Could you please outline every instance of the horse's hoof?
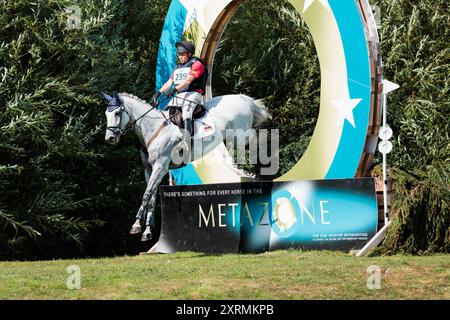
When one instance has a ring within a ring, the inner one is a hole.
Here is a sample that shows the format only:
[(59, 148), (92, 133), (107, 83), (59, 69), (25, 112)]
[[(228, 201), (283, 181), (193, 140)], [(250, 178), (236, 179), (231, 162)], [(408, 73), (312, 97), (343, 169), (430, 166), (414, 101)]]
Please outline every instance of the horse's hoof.
[(152, 233), (150, 232), (146, 232), (142, 235), (141, 240), (142, 242), (149, 241), (152, 239)]
[(142, 232), (142, 229), (140, 225), (133, 225), (130, 231), (130, 234), (135, 235), (133, 234), (138, 234)]

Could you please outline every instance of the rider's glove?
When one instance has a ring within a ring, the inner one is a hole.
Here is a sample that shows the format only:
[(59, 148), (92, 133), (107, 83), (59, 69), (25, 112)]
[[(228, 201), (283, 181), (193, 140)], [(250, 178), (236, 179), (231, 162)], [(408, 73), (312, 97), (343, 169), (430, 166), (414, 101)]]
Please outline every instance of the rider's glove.
[(177, 92), (178, 94), (178, 91), (175, 86), (171, 91), (169, 95), (172, 96), (176, 94)]
[(158, 103), (158, 99), (161, 95), (161, 92), (159, 91), (153, 96), (152, 101), (152, 102), (155, 107)]

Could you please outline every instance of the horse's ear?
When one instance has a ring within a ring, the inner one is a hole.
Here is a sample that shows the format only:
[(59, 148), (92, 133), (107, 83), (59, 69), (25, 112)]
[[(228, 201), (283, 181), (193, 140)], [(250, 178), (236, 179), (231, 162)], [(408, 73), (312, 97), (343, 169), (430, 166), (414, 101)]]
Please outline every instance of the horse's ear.
[(104, 99), (105, 98), (108, 102), (112, 102), (110, 101), (115, 99), (104, 92), (102, 91), (101, 93)]
[(119, 95), (115, 93), (114, 96), (114, 98), (118, 105), (122, 105), (123, 104), (123, 100), (122, 99)]

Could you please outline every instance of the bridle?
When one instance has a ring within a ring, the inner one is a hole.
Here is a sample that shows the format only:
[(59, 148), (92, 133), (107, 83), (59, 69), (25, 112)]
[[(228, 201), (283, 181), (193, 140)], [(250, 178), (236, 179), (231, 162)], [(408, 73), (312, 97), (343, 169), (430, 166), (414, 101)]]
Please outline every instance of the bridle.
[(110, 112), (116, 110), (114, 109), (120, 108), (119, 113), (119, 125), (117, 126), (107, 126), (106, 129), (110, 131), (117, 137), (122, 136), (120, 135), (125, 135), (129, 129), (129, 125), (123, 129), (122, 130), (122, 126), (123, 112), (125, 112), (128, 116), (131, 119), (130, 115), (122, 103), (120, 105), (116, 104), (110, 105), (112, 104), (108, 104), (107, 107), (108, 109), (112, 108)]
[(108, 103), (107, 108), (111, 108), (110, 112), (118, 108), (120, 108), (119, 113), (119, 125), (117, 126), (107, 126), (106, 129), (111, 131), (116, 137), (119, 137), (126, 134), (129, 130), (134, 130), (137, 122), (138, 121), (144, 117), (150, 112), (156, 108), (158, 106), (154, 106), (147, 111), (132, 122), (127, 124), (127, 125), (123, 130), (122, 127), (122, 120), (124, 111), (128, 116), (130, 120), (132, 118), (131, 117), (129, 113), (126, 109), (123, 103), (119, 103), (121, 104), (109, 104)]

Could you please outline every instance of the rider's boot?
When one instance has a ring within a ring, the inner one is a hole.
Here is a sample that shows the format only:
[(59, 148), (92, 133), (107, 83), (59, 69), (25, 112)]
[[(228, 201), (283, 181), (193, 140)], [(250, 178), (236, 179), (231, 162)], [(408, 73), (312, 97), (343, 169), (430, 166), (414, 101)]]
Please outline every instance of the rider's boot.
[(190, 162), (191, 154), (191, 147), (190, 149), (191, 144), (192, 124), (192, 120), (189, 118), (184, 120), (184, 129), (182, 139), (181, 146), (183, 149), (183, 162), (186, 164)]

